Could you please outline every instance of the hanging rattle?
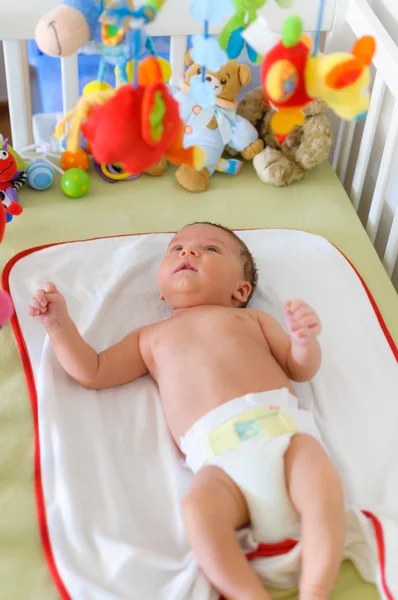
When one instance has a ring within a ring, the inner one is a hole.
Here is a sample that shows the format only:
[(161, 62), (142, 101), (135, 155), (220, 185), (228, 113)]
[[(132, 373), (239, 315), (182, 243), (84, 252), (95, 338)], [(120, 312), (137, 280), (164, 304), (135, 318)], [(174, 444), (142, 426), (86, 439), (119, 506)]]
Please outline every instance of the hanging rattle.
[[(286, 19), (283, 26), (282, 40), (267, 53), (261, 66), (261, 79), (265, 97), (276, 111), (270, 124), (280, 144), (296, 125), (302, 125), (305, 120), (303, 109), (316, 98), (322, 99), (338, 116), (346, 120), (360, 120), (366, 116), (370, 100), (369, 86), (370, 80), (370, 72), (369, 68), (376, 48), (374, 37), (365, 36), (357, 40), (351, 53), (341, 52), (325, 55), (319, 52), (319, 47), (322, 19), (326, 0), (321, 0), (315, 42), (313, 47), (309, 37), (304, 34), (302, 21), (297, 15)], [(245, 38), (250, 40), (259, 39), (258, 30), (254, 36), (249, 28), (245, 33)]]

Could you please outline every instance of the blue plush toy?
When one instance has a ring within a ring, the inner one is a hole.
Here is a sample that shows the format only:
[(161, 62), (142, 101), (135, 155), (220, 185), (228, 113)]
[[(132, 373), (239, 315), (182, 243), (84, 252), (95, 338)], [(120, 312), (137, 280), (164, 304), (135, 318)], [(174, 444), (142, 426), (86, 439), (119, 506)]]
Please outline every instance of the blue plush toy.
[(255, 128), (249, 121), (237, 114), (237, 98), (242, 88), (250, 83), (251, 75), (250, 68), (246, 65), (233, 61), (228, 62), (216, 72), (206, 70), (205, 80), (208, 93), (208, 102), (202, 89), (201, 93), (202, 101), (199, 105), (196, 87), (201, 79), (201, 65), (193, 62), (190, 52), (186, 53), (186, 61), (188, 68), (180, 88), (174, 95), (180, 105), (180, 114), (185, 124), (184, 147), (199, 146), (205, 151), (206, 157), (205, 168), (199, 172), (182, 165), (177, 171), (176, 175), (178, 183), (187, 190), (194, 192), (204, 192), (208, 187), (210, 178), (216, 170), (232, 174), (238, 174), (240, 165), (235, 162), (227, 163), (221, 159), (226, 145), (248, 161), (263, 150), (264, 145)]

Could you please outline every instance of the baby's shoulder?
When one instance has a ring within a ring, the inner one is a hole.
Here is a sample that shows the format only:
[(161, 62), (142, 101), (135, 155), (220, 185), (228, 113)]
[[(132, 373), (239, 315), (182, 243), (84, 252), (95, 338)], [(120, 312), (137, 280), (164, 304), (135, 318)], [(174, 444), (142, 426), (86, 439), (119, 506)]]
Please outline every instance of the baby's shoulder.
[(258, 323), (263, 329), (268, 327), (269, 326), (273, 325), (278, 322), (270, 313), (257, 309), (249, 309), (250, 314), (251, 318), (257, 321)]

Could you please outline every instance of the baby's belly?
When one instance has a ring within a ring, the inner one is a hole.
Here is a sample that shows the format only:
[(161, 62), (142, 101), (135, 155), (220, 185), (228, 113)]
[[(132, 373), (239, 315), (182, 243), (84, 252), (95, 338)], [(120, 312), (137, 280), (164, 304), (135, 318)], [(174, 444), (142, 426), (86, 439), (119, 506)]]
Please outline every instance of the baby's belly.
[(215, 408), (231, 400), (248, 394), (287, 387), (293, 393), (295, 393), (288, 378), (272, 356), (268, 355), (267, 359), (259, 361), (247, 361), (243, 359), (239, 362), (232, 361), (230, 367), (224, 359), (221, 364), (216, 361), (210, 364), (177, 366), (162, 370), (158, 375), (157, 380), (166, 417), (169, 427), (174, 438), (177, 442), (192, 426), (197, 420)]

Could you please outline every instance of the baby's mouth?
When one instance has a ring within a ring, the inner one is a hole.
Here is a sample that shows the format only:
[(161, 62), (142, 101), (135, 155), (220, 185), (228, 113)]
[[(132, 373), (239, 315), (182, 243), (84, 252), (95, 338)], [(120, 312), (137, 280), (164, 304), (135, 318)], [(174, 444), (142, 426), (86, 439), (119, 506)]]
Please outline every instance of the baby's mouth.
[(186, 262), (181, 263), (178, 267), (174, 272), (175, 273), (188, 270), (188, 271), (192, 271), (197, 272), (198, 270), (193, 264), (188, 261), (184, 261)]

